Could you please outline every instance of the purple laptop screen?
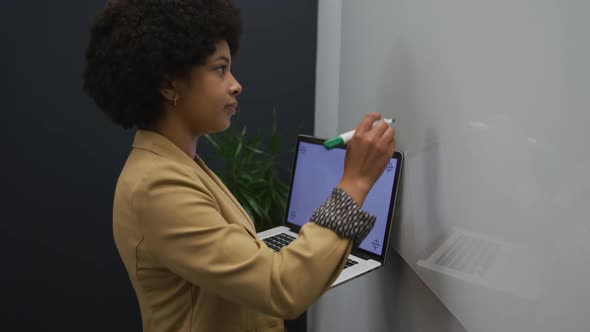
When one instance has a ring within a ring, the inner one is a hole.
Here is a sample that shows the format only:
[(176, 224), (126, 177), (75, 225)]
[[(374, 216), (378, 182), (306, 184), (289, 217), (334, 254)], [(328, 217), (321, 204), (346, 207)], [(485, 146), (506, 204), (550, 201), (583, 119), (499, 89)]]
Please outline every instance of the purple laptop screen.
[[(321, 145), (304, 142), (300, 142), (292, 185), (292, 190), (289, 205), (288, 222), (301, 226), (311, 218), (313, 211), (321, 205), (330, 195), (333, 189), (339, 182), (343, 174), (345, 153), (345, 149), (337, 149), (327, 150)], [(375, 226), (359, 247), (378, 255), (382, 254), (388, 215), (397, 164), (397, 159), (391, 159), (389, 165), (370, 191), (363, 205), (363, 209), (377, 217)]]

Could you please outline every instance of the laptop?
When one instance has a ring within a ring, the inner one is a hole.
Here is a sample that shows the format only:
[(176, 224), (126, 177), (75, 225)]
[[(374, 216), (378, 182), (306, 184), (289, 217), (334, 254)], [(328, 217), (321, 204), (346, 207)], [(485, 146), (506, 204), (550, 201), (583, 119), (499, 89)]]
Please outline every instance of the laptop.
[[(329, 150), (323, 147), (324, 139), (305, 135), (298, 135), (291, 175), (286, 213), (284, 220), (284, 226), (276, 227), (256, 234), (271, 248), (277, 252), (297, 238), (300, 228), (309, 221), (315, 209), (319, 207), (326, 201), (343, 176), (346, 147), (340, 147)], [(363, 210), (377, 216), (375, 226), (360, 245), (354, 248), (349, 257), (344, 269), (332, 285), (332, 288), (365, 274), (384, 265), (387, 257), (392, 220), (403, 162), (403, 156), (401, 152), (396, 151), (381, 176), (374, 185), (364, 201)]]

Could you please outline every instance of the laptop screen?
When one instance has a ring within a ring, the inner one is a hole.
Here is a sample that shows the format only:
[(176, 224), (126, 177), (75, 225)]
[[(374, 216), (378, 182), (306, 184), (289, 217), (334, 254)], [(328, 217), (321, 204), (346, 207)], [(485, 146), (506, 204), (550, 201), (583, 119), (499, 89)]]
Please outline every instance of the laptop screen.
[[(316, 208), (326, 201), (332, 191), (339, 183), (343, 174), (346, 149), (337, 148), (329, 150), (325, 149), (322, 144), (300, 141), (298, 147), (292, 178), (290, 198), (288, 206), (287, 220), (291, 223), (300, 226), (308, 222)], [(389, 214), (397, 165), (397, 160), (392, 158), (385, 171), (372, 188), (365, 200), (363, 206), (364, 210), (376, 216), (376, 224), (360, 246), (360, 248), (380, 256), (382, 255), (387, 228), (387, 219)]]

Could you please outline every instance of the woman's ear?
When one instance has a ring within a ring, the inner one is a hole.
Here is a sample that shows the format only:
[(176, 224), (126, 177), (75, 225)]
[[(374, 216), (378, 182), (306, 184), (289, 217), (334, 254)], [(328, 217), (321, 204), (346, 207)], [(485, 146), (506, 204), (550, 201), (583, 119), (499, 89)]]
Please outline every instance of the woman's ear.
[(164, 99), (174, 105), (179, 98), (179, 94), (176, 86), (177, 85), (176, 81), (166, 79), (162, 85), (160, 89), (160, 93)]

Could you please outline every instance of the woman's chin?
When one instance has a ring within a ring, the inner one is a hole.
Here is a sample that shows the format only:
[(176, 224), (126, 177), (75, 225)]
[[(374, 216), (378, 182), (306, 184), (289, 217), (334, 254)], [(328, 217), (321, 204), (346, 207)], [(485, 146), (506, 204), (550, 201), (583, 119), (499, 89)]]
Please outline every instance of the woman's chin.
[(225, 129), (228, 129), (231, 125), (232, 121), (231, 123), (231, 116), (229, 117), (227, 117), (225, 121), (226, 124)]
[(230, 128), (231, 124), (231, 119), (229, 118), (227, 118), (222, 121), (217, 128), (216, 132), (223, 132)]
[(231, 125), (231, 119), (232, 115), (226, 113), (224, 114), (223, 115), (219, 117), (214, 130), (211, 131), (211, 133), (218, 133), (226, 131)]
[(233, 114), (226, 115), (224, 118), (226, 126), (224, 130), (230, 127), (231, 125), (231, 120), (234, 114), (232, 113)]

